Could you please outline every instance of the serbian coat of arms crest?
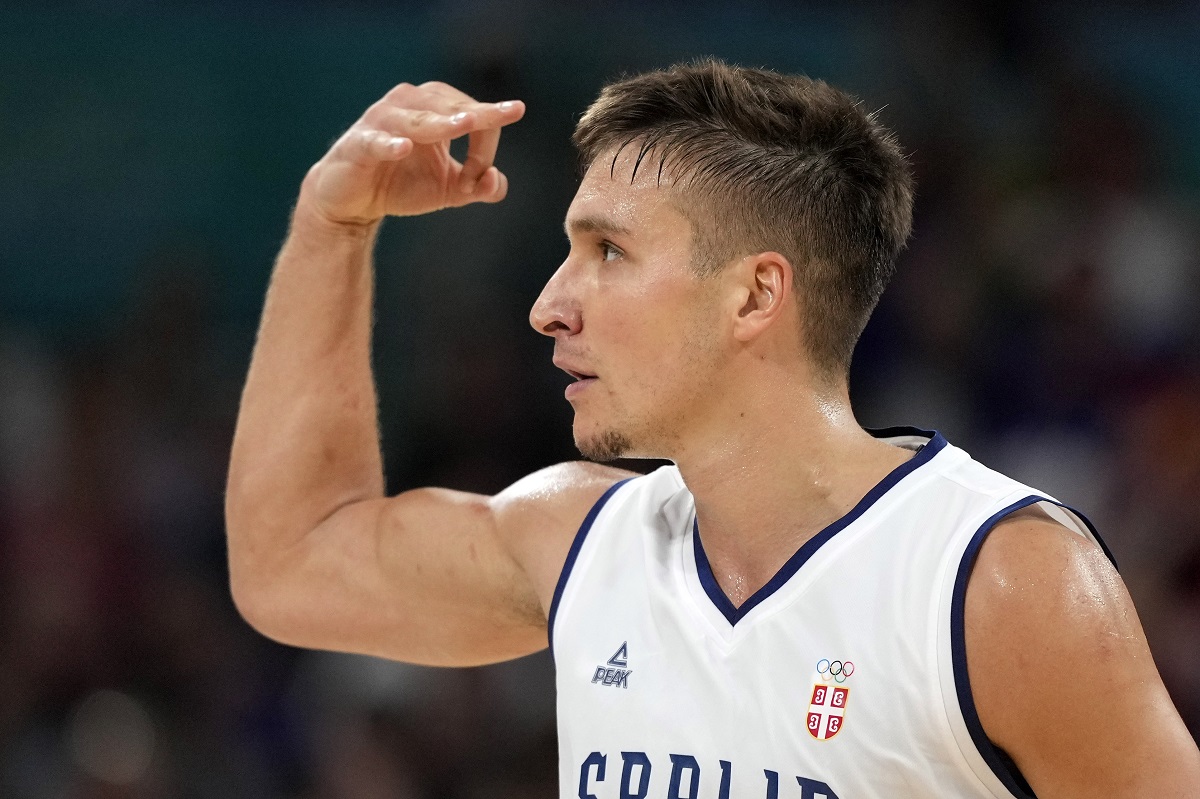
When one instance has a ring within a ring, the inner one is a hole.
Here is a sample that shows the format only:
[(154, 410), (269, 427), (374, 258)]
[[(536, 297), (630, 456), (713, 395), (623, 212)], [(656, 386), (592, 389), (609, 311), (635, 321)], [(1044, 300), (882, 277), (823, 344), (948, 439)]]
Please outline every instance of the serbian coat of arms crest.
[(854, 664), (849, 661), (823, 659), (818, 662), (808, 710), (806, 726), (812, 736), (820, 740), (826, 740), (835, 736), (842, 729), (850, 690), (846, 683), (855, 670)]

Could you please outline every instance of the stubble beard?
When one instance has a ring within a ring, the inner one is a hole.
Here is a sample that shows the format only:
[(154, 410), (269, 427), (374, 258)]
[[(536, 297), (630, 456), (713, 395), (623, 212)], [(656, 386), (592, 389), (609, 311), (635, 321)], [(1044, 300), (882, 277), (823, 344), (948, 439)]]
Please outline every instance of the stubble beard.
[(603, 463), (612, 461), (622, 457), (632, 449), (632, 443), (627, 436), (613, 429), (608, 429), (598, 435), (576, 442), (576, 446), (584, 457), (594, 462)]

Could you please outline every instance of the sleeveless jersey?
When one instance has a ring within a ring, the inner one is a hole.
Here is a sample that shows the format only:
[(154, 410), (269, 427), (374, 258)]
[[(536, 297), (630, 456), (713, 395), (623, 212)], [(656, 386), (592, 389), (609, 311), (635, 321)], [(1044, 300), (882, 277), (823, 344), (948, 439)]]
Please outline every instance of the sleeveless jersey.
[(550, 611), (550, 638), (557, 674), (561, 796), (589, 799), (894, 799), (898, 797), (1029, 797), (1032, 793), (1010, 760), (987, 739), (974, 708), (966, 668), (964, 606), (967, 578), (980, 545), (997, 521), (1016, 510), (1036, 503), (1062, 525), (1103, 545), (1085, 518), (1050, 497), (983, 466), (937, 433), (894, 427), (874, 435), (918, 452), (879, 483), (847, 514), (805, 543), (766, 585), (736, 609), (717, 585), (706, 557), (692, 497), (674, 465), (616, 484), (591, 509), (569, 551)]

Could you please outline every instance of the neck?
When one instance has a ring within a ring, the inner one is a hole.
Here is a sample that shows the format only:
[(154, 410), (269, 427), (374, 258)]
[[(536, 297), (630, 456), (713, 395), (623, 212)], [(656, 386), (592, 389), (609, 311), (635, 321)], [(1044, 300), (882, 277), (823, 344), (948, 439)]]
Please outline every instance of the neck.
[(912, 453), (876, 440), (859, 426), (852, 413), (845, 387), (818, 390), (788, 379), (768, 390), (738, 398), (739, 413), (722, 413), (723, 423), (712, 426), (712, 434), (688, 442), (688, 446), (674, 458), (695, 502), (705, 550), (717, 581), (733, 603), (739, 605), (767, 582), (801, 545), (853, 508), (870, 489)]

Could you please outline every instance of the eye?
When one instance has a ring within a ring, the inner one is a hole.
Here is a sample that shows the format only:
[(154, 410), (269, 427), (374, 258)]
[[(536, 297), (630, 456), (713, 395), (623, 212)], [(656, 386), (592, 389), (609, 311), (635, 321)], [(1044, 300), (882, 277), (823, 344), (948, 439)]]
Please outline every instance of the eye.
[(622, 251), (610, 242), (606, 241), (601, 241), (598, 245), (600, 250), (602, 261), (608, 261), (615, 260), (625, 254)]

